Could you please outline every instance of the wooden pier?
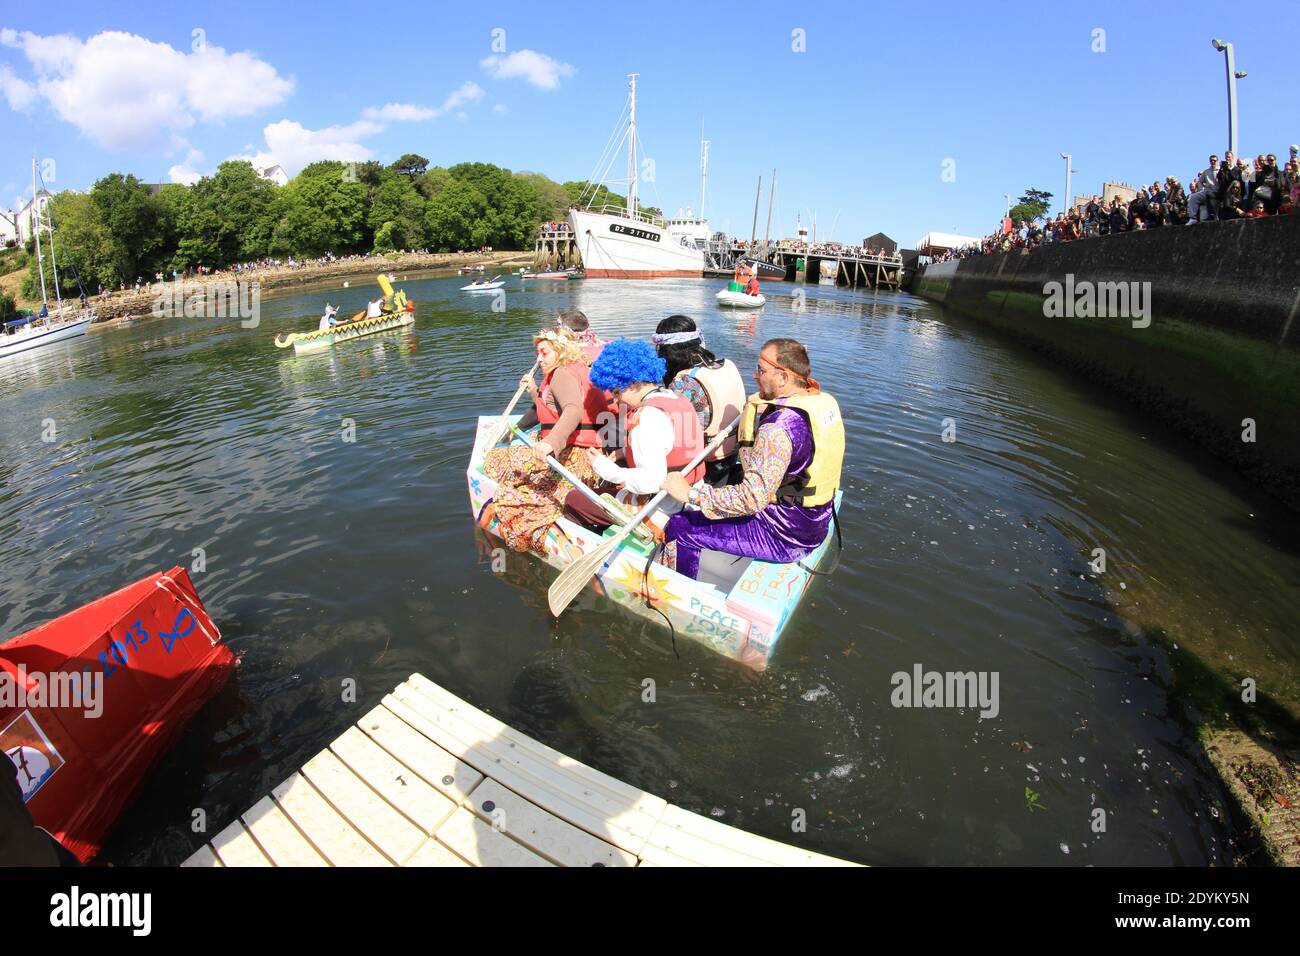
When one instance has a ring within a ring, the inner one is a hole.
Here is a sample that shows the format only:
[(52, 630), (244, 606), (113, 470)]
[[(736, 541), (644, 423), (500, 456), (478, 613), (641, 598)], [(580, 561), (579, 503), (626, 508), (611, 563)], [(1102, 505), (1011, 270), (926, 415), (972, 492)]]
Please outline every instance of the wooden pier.
[(540, 226), (536, 237), (532, 267), (536, 271), (547, 271), (563, 269), (578, 265), (580, 260), (575, 236), (567, 222), (560, 222), (552, 229), (548, 223)]
[[(735, 259), (754, 257), (783, 266), (786, 270), (786, 281), (819, 281), (822, 261), (835, 263), (835, 281), (837, 285), (882, 289), (899, 290), (903, 284), (904, 268), (901, 256), (828, 251), (809, 251), (775, 245), (766, 251), (760, 246), (749, 248), (737, 245), (732, 249)], [(799, 271), (798, 263), (801, 258), (806, 266)]]
[(792, 866), (853, 865), (844, 861), (757, 836), (680, 808), (578, 762), (504, 724), (415, 673), (358, 722), (193, 854), (183, 866)]

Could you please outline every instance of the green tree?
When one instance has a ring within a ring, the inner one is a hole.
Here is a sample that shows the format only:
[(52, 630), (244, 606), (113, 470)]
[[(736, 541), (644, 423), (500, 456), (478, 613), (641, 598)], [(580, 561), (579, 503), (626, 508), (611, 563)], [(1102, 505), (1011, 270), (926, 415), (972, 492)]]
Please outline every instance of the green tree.
[(429, 160), (415, 153), (406, 153), (388, 167), (392, 171), (405, 176), (410, 180), (424, 174), (428, 166)]
[(371, 205), (365, 221), (375, 236), (373, 251), (420, 248), (426, 244), (426, 201), (409, 178), (388, 170), (379, 186), (371, 194)]
[(41, 300), (41, 271), (43, 267), (46, 295), (52, 301), (57, 298), (54, 282), (56, 267), (59, 279), (59, 294), (74, 298), (78, 295), (77, 275), (89, 294), (97, 293), (100, 283), (106, 288), (117, 288), (118, 283), (134, 281), (135, 275), (129, 277), (121, 272), (121, 250), (102, 218), (101, 210), (89, 194), (63, 192), (52, 197), (47, 211), (55, 224), (53, 262), (50, 257), (50, 238), (47, 232), (41, 232), (41, 256), (31, 255), (28, 273), (23, 280), (21, 290), (24, 299)]
[(231, 160), (221, 164), (214, 176), (203, 178), (192, 186), (180, 226), (182, 236), (177, 248), (176, 259), (180, 265), (222, 267), (237, 261), (261, 258), (269, 253), (264, 217), (275, 200), (278, 186), (259, 177), (249, 161)]
[(11, 320), (17, 316), (17, 308), (14, 298), (7, 292), (0, 291), (0, 323)]
[[(1017, 201), (1018, 205), (1012, 209), (1011, 214), (1012, 221), (1032, 221), (1046, 216), (1051, 207), (1052, 193), (1034, 189), (1028, 189)], [(1017, 220), (1016, 211), (1021, 210), (1021, 218)]]
[(107, 231), (115, 278), (129, 283), (142, 276), (150, 266), (155, 265), (167, 239), (161, 218), (163, 209), (147, 187), (143, 186), (135, 176), (113, 173), (97, 181), (88, 194), (98, 211), (100, 221)]
[(471, 249), (488, 243), (490, 228), (484, 219), (489, 212), (487, 198), (472, 184), (452, 177), (435, 198), (427, 202), (426, 221), (428, 241), (432, 247), (440, 250)]

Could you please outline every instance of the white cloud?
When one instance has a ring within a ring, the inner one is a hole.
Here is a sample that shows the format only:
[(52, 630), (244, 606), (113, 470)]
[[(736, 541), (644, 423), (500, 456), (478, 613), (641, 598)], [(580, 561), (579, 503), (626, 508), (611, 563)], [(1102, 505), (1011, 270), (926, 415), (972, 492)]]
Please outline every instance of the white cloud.
[(471, 102), (475, 102), (483, 98), (485, 91), (473, 81), (466, 81), (446, 98), (437, 113), (443, 114)]
[(203, 159), (203, 153), (196, 149), (190, 149), (183, 163), (175, 165), (169, 168), (169, 182), (192, 185), (204, 175), (195, 168)]
[(495, 79), (508, 79), (521, 78), (533, 85), (546, 90), (553, 90), (559, 87), (561, 78), (571, 76), (576, 72), (576, 68), (537, 51), (523, 49), (503, 56), (493, 55), (485, 58), (479, 62)]
[(426, 107), (409, 104), (401, 104), (391, 103), (379, 108), (371, 107), (364, 110), (363, 114), (366, 119), (378, 121), (423, 121), (433, 118), (437, 115), (434, 110)]
[[(360, 120), (350, 124), (313, 130), (287, 118), (264, 128), (265, 148), (254, 152), (253, 146), (245, 146), (244, 154), (231, 158), (248, 160), (259, 168), (278, 163), (291, 178), (305, 166), (318, 160), (363, 161), (373, 159), (377, 153), (359, 141), (386, 131), (388, 122), (405, 121), (419, 121), (438, 117), (465, 104), (480, 100), (486, 95), (484, 90), (472, 81), (467, 81), (448, 95), (439, 107), (433, 108), (412, 104), (389, 104), (365, 109)], [(459, 119), (467, 119), (467, 113), (461, 111), (456, 114)]]
[(38, 96), (35, 87), (18, 77), (8, 65), (0, 64), (0, 89), (12, 110), (19, 111), (27, 109)]
[(437, 118), (468, 103), (477, 101), (485, 97), (485, 91), (473, 81), (467, 81), (446, 97), (441, 106), (434, 108), (412, 104), (391, 103), (379, 108), (369, 107), (363, 111), (363, 116), (368, 120), (384, 122), (411, 121), (416, 122)]
[(231, 157), (237, 159), (247, 159), (258, 169), (278, 163), (291, 178), (307, 165), (319, 160), (336, 160), (346, 162), (370, 160), (375, 155), (374, 151), (360, 143), (361, 139), (383, 132), (386, 126), (370, 120), (362, 120), (343, 126), (333, 126), (318, 130), (307, 129), (297, 122), (285, 119), (269, 125), (264, 130), (266, 149), (253, 154)]
[[(246, 52), (231, 53), (210, 44), (189, 54), (137, 35), (116, 31), (101, 32), (84, 41), (70, 35), (44, 36), (7, 29), (0, 32), (0, 44), (21, 50), (34, 70), (35, 88), (61, 119), (73, 125), (100, 146), (109, 149), (181, 148), (185, 132), (198, 120), (210, 122), (249, 115), (282, 101), (293, 89), (293, 80), (280, 76), (273, 66)], [(12, 107), (14, 102), (7, 84), (4, 89)]]
[(495, 104), (493, 107), (493, 112), (498, 113), (504, 113), (508, 111), (508, 107), (503, 104)]

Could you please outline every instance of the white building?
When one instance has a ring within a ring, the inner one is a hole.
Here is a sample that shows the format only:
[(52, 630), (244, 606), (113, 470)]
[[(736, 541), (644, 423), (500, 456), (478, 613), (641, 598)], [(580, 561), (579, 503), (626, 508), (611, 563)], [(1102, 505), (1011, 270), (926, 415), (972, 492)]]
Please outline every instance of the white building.
[(258, 176), (262, 179), (270, 181), (280, 186), (288, 185), (289, 177), (285, 173), (280, 165), (276, 164), (263, 168), (257, 169)]
[[(33, 201), (29, 200), (21, 206), (15, 215), (14, 228), (18, 242), (24, 244), (31, 238), (32, 224)], [(35, 201), (36, 211), (43, 221), (46, 214), (46, 209), (51, 198), (51, 194), (43, 188), (37, 192)], [(0, 223), (0, 230), (4, 229), (4, 225)]]

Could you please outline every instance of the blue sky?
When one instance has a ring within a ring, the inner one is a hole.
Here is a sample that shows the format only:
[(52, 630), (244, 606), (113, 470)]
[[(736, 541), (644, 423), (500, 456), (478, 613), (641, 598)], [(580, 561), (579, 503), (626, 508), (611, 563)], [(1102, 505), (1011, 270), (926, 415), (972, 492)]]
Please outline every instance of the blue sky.
[[(0, 24), (0, 208), (30, 187), (29, 155), (55, 159), (56, 187), (83, 189), (105, 173), (122, 170), (153, 182), (210, 171), (226, 157), (272, 155), (292, 166), (317, 149), (387, 161), (414, 151), (441, 165), (477, 159), (566, 181), (590, 174), (624, 103), (627, 72), (640, 72), (639, 125), (657, 180), (642, 187), (643, 201), (670, 212), (699, 203), (699, 125), (711, 141), (708, 212), (715, 226), (748, 237), (757, 176), (764, 176), (762, 234), (771, 170), (779, 169), (773, 233), (793, 234), (796, 213), (817, 216), (819, 237), (851, 242), (881, 230), (908, 247), (927, 230), (988, 233), (1011, 198), (1029, 187), (1064, 192), (1064, 151), (1074, 154), (1074, 192), (1096, 191), (1104, 180), (1188, 179), (1210, 153), (1227, 148), (1224, 58), (1210, 46), (1213, 36), (1233, 41), (1238, 59), (1241, 150), (1283, 154), (1300, 136), (1293, 34), (1284, 10), (1217, 3), (956, 4), (838, 3), (728, 5), (689, 3), (575, 5), (498, 3), (486, 8), (391, 1), (382, 9), (360, 3), (106, 4), (66, 0), (53, 5), (5, 5)], [(203, 31), (204, 60), (194, 54), (196, 28)], [(1093, 52), (1096, 29), (1104, 30), (1105, 52)], [(805, 51), (795, 52), (795, 30), (803, 30)]]

